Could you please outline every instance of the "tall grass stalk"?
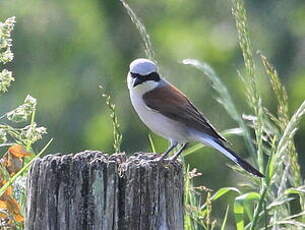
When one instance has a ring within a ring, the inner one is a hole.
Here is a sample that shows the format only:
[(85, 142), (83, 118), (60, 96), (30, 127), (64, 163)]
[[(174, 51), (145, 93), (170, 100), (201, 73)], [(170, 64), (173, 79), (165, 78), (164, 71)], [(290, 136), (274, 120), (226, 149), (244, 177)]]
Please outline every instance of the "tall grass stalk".
[[(281, 83), (277, 72), (265, 56), (261, 53), (259, 53), (263, 64), (265, 68), (267, 76), (269, 77), (273, 91), (277, 99), (278, 105), (277, 111), (278, 119), (277, 123), (280, 128), (282, 132), (284, 132), (289, 123), (288, 97), (287, 92), (285, 88)], [(298, 163), (298, 157), (293, 139), (291, 138), (287, 145), (289, 156), (289, 161), (291, 165), (292, 174), (293, 176), (289, 178), (291, 184), (295, 186), (299, 186), (302, 184), (302, 180), (301, 176), (300, 167)]]
[(140, 34), (144, 44), (145, 50), (144, 48), (146, 56), (151, 60), (156, 61), (154, 57), (155, 57), (155, 54), (153, 50), (152, 45), (149, 34), (148, 34), (146, 29), (144, 25), (139, 18), (125, 0), (120, 0), (120, 1), (126, 10), (130, 18), (135, 25)]
[(239, 75), (243, 81), (246, 89), (248, 101), (249, 106), (253, 111), (257, 119), (255, 123), (255, 133), (257, 149), (257, 153), (259, 169), (262, 171), (264, 170), (263, 142), (263, 112), (262, 101), (258, 93), (256, 81), (255, 76), (255, 69), (256, 71), (254, 60), (253, 53), (248, 31), (248, 25), (246, 13), (246, 10), (244, 6), (244, 2), (241, 0), (232, 0), (233, 4), (232, 10), (235, 20), (237, 30), (238, 34), (239, 42), (243, 55), (246, 72), (245, 76), (240, 73), (239, 71)]
[[(110, 116), (112, 121), (113, 131), (113, 147), (115, 152), (117, 153), (121, 152), (121, 145), (123, 137), (118, 119), (117, 113), (116, 110), (115, 105), (111, 100), (111, 96), (108, 94), (104, 93), (103, 92), (102, 97), (105, 98), (105, 102), (108, 107), (110, 112)], [(99, 88), (102, 89), (104, 88), (100, 85)]]

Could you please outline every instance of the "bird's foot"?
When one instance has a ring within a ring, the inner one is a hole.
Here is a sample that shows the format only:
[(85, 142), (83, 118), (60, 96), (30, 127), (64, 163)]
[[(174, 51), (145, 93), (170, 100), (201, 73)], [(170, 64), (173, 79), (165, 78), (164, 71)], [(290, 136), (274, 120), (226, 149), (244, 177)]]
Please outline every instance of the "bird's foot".
[(176, 156), (177, 155), (172, 156), (166, 159), (169, 161), (176, 161), (178, 159), (179, 155)]
[(181, 147), (172, 157), (168, 158), (168, 160), (172, 161), (176, 161), (181, 153), (187, 148), (188, 144), (189, 143), (184, 143)]
[(162, 161), (166, 162), (170, 160), (167, 158), (166, 159), (167, 153), (166, 152), (161, 155), (151, 160), (148, 161), (151, 162), (162, 162), (160, 161), (164, 162)]

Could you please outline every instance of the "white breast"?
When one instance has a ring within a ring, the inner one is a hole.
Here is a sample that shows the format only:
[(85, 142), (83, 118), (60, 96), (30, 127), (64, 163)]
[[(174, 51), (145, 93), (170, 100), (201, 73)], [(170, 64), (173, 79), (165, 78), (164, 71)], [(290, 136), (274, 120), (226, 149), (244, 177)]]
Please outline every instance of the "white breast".
[(189, 140), (189, 133), (187, 128), (179, 123), (173, 120), (168, 118), (161, 114), (151, 109), (146, 106), (142, 96), (143, 94), (141, 89), (135, 90), (135, 89), (130, 90), (130, 95), (131, 101), (133, 106), (143, 123), (155, 133), (158, 135), (163, 137), (167, 139), (176, 141), (180, 143), (183, 143)]

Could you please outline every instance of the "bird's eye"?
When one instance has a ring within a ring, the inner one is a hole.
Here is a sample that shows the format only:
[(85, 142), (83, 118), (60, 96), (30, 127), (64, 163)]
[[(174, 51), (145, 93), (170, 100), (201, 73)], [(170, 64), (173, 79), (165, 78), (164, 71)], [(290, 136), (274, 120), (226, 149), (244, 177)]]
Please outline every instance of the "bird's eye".
[(131, 76), (132, 78), (136, 78), (140, 76), (139, 74), (133, 73), (131, 71)]
[(137, 78), (142, 79), (143, 83), (145, 81), (151, 80), (155, 81), (159, 81), (160, 79), (160, 77), (158, 73), (157, 72), (153, 72), (147, 75), (142, 75), (135, 73), (130, 72), (131, 77), (133, 78)]

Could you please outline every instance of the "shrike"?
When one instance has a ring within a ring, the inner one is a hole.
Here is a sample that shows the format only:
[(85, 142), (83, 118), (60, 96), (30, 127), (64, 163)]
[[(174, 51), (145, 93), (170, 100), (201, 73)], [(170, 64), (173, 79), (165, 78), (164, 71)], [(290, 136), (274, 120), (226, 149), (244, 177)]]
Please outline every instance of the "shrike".
[(131, 100), (133, 107), (144, 124), (156, 134), (170, 140), (170, 145), (166, 152), (161, 155), (160, 160), (165, 159), (170, 152), (180, 143), (181, 147), (169, 160), (175, 160), (187, 146), (189, 142), (200, 142), (206, 145), (214, 148), (222, 153), (231, 160), (253, 175), (260, 177), (264, 177), (261, 173), (241, 158), (233, 151), (225, 145), (227, 141), (216, 130), (204, 116), (181, 91), (164, 79), (158, 73), (158, 69), (156, 64), (150, 60), (141, 58), (133, 61), (130, 65), (127, 81)]

